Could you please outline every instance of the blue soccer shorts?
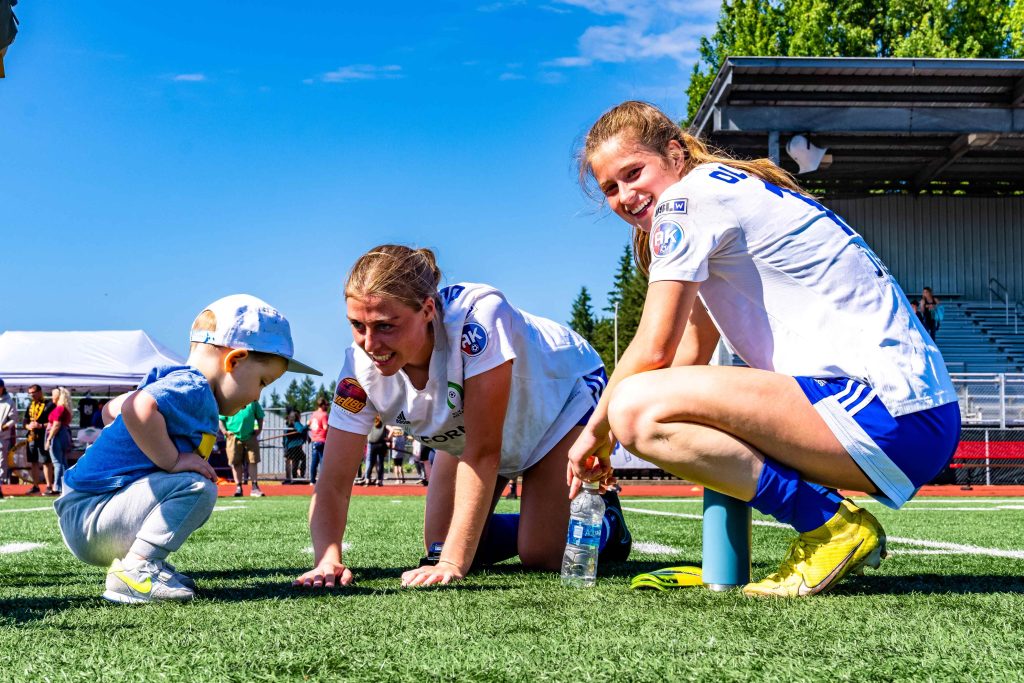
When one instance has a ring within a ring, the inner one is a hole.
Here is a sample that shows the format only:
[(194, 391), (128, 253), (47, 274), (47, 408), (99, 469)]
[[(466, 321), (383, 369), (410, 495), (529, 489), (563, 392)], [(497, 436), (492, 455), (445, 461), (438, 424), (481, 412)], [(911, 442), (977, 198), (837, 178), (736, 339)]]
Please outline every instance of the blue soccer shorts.
[(860, 468), (879, 490), (873, 496), (890, 507), (898, 508), (911, 499), (919, 488), (933, 479), (952, 458), (960, 437), (960, 413), (958, 403), (954, 402), (896, 417), (892, 416), (870, 386), (851, 378), (820, 378), (797, 376), (796, 380), (811, 403)]

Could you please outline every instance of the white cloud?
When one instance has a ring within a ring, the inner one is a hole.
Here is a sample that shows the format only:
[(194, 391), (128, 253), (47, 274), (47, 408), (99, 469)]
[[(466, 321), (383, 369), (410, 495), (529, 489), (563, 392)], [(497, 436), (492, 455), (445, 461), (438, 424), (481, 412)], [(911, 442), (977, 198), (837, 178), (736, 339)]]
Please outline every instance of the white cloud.
[(499, 80), (502, 81), (522, 80), (526, 77), (520, 74), (511, 72), (504, 72), (499, 76)]
[(332, 71), (327, 72), (321, 75), (319, 80), (326, 83), (342, 83), (354, 81), (360, 81), (384, 79), (395, 79), (402, 78), (402, 67), (398, 65), (374, 65), (358, 64), (339, 67)]
[(567, 68), (588, 66), (594, 63), (617, 63), (656, 59), (671, 59), (683, 66), (689, 66), (697, 60), (700, 38), (713, 32), (722, 0), (696, 0), (685, 2), (677, 0), (655, 3), (644, 0), (553, 0), (558, 4), (579, 8), (600, 16), (621, 17), (618, 21), (588, 27), (578, 39), (577, 55), (561, 57), (547, 62), (546, 66)]
[(172, 80), (176, 82), (203, 82), (207, 80), (206, 74), (198, 73), (186, 73), (182, 74), (173, 75)]
[(525, 5), (525, 0), (501, 0), (476, 7), (477, 11), (487, 13), (501, 11), (513, 7)]
[(564, 57), (556, 59), (543, 63), (543, 66), (560, 67), (579, 67), (588, 66), (593, 63), (593, 59), (585, 57)]

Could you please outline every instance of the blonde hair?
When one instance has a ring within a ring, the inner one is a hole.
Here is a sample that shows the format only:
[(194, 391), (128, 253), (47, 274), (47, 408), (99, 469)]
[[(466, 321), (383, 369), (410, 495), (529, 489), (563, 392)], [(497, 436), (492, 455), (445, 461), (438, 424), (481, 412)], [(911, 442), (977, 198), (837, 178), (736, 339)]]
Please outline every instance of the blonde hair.
[[(605, 112), (589, 130), (577, 158), (580, 183), (589, 196), (598, 196), (588, 183), (595, 180), (590, 160), (598, 148), (610, 139), (621, 136), (661, 156), (666, 161), (670, 159), (668, 148), (670, 142), (675, 139), (683, 148), (684, 174), (703, 163), (723, 163), (795, 192), (806, 194), (791, 175), (768, 159), (740, 160), (732, 157), (684, 131), (666, 115), (655, 106), (642, 101), (626, 101)], [(648, 234), (634, 226), (632, 230), (633, 255), (638, 269), (646, 275), (651, 261)]]
[(413, 249), (403, 245), (386, 244), (375, 247), (360, 257), (353, 266), (346, 281), (344, 292), (346, 298), (376, 296), (392, 298), (417, 311), (422, 310), (425, 299), (433, 297), (438, 312), (442, 307), (437, 288), (442, 276), (433, 252), (426, 248)]
[(72, 409), (72, 404), (70, 392), (66, 387), (61, 386), (55, 389), (58, 393), (58, 397), (55, 403), (66, 408), (70, 412)]

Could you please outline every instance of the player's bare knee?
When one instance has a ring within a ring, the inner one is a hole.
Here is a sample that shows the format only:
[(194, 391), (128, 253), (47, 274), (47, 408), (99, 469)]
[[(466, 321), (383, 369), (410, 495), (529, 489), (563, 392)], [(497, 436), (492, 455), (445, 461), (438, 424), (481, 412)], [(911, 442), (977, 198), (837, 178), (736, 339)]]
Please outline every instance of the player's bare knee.
[(608, 417), (612, 432), (623, 446), (628, 449), (635, 445), (643, 430), (643, 424), (646, 419), (649, 407), (649, 399), (645, 401), (644, 394), (644, 383), (638, 380), (637, 375), (625, 379), (616, 388), (610, 400), (608, 411)]

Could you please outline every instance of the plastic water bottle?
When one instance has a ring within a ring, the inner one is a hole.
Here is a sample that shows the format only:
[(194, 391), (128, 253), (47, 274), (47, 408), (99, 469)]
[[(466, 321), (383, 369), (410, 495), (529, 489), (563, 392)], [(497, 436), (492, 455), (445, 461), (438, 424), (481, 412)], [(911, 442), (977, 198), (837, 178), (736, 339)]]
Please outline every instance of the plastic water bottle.
[(564, 585), (576, 587), (590, 587), (595, 586), (600, 538), (605, 508), (605, 504), (598, 492), (600, 486), (596, 483), (583, 483), (583, 488), (571, 503), (567, 542), (561, 569), (561, 578)]

